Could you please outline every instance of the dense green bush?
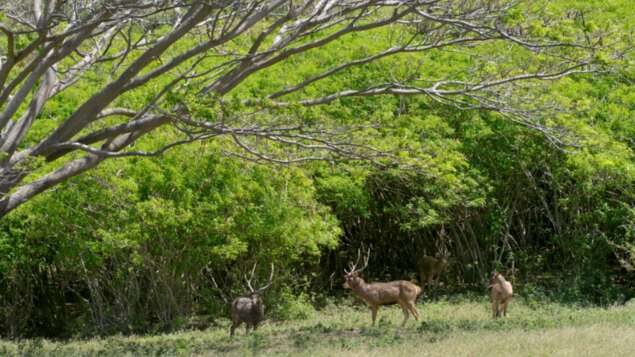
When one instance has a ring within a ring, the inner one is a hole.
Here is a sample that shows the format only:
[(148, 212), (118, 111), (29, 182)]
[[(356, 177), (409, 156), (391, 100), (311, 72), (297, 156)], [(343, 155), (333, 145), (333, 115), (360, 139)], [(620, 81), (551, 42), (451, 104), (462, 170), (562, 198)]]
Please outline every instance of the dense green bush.
[(315, 199), (310, 180), (300, 170), (247, 165), (219, 157), (216, 147), (193, 146), (179, 149), (159, 159), (133, 159), (117, 162), (92, 173), (70, 181), (57, 191), (38, 199), (4, 220), (0, 237), (3, 330), (9, 335), (130, 332), (173, 328), (191, 314), (223, 311), (210, 279), (214, 276), (223, 286), (224, 294), (232, 297), (245, 291), (241, 274), (248, 271), (255, 262), (259, 262), (258, 275), (267, 275), (268, 261), (275, 262), (278, 280), (283, 281), (298, 274), (291, 269), (298, 261), (310, 266), (322, 249), (334, 247), (340, 231), (333, 217)]

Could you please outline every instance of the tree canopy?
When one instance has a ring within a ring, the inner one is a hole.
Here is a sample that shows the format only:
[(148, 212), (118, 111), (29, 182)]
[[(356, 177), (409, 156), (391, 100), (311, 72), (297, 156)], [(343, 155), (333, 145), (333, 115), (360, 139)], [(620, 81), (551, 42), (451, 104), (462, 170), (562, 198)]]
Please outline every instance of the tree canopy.
[[(391, 125), (362, 118), (346, 121), (310, 107), (325, 106), (347, 98), (385, 95), (424, 96), (427, 100), (462, 109), (495, 111), (541, 131), (558, 145), (567, 144), (560, 129), (544, 121), (546, 111), (563, 107), (540, 94), (537, 81), (558, 79), (569, 75), (607, 70), (623, 59), (628, 46), (611, 36), (614, 30), (588, 21), (583, 11), (569, 11), (550, 6), (549, 2), (404, 0), (330, 1), (153, 1), (34, 1), (24, 2), (5, 1), (1, 4), (4, 61), (0, 73), (0, 116), (2, 163), (0, 178), (0, 212), (5, 214), (49, 187), (98, 165), (109, 157), (157, 155), (174, 146), (200, 140), (219, 139), (229, 143), (224, 153), (252, 160), (286, 163), (320, 160), (358, 159), (378, 161), (395, 159), (393, 147), (376, 147), (365, 138)], [(157, 131), (173, 133), (169, 141), (147, 150), (134, 149), (139, 139)], [(272, 85), (247, 90), (245, 83), (258, 77), (275, 76)], [(332, 57), (319, 59), (318, 50), (347, 42), (346, 51), (328, 51)], [(428, 60), (446, 58), (452, 65), (437, 69)], [(317, 82), (336, 82), (315, 92)], [(385, 68), (368, 76), (369, 65)], [(398, 62), (411, 65), (394, 67)]]

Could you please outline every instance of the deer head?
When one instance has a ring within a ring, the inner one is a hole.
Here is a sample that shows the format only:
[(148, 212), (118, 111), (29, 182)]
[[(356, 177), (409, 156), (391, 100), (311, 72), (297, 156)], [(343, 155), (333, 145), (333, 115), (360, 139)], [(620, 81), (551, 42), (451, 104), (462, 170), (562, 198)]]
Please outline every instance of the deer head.
[(451, 256), (450, 250), (448, 248), (447, 238), (445, 238), (445, 232), (442, 227), (442, 233), (440, 233), (440, 240), (436, 243), (437, 251), (435, 257), (436, 258), (445, 263), (449, 262), (448, 261), (448, 260)]
[(487, 288), (491, 288), (495, 285), (500, 283), (501, 281), (501, 277), (503, 281), (504, 279), (500, 273), (496, 271), (494, 271), (488, 283)]
[[(344, 269), (344, 280), (345, 278), (344, 288), (352, 288), (360, 285), (363, 281), (360, 275), (361, 272), (367, 268), (369, 259), (370, 251), (370, 247), (363, 258), (361, 256), (361, 251), (359, 248), (358, 251), (357, 258), (355, 263), (349, 262), (349, 270)], [(363, 259), (363, 266), (360, 268), (358, 268), (359, 262), (360, 264), (360, 259)]]

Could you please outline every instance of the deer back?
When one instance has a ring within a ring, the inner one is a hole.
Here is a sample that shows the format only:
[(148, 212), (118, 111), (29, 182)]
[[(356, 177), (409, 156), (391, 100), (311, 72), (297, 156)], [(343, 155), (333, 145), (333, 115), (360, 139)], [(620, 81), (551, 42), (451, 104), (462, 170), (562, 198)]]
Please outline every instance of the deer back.
[(251, 294), (248, 296), (239, 297), (233, 300), (231, 308), (232, 316), (232, 320), (244, 321), (252, 323), (257, 323), (264, 319), (264, 304), (260, 294)]
[(421, 288), (417, 284), (402, 280), (397, 281), (385, 282), (379, 282), (367, 284), (353, 285), (351, 287), (356, 294), (369, 303), (373, 305), (388, 305), (408, 301), (414, 301), (421, 292)]
[(437, 258), (430, 256), (423, 256), (419, 262), (419, 266), (421, 275), (427, 280), (432, 277), (438, 275), (446, 269), (448, 262), (447, 258)]

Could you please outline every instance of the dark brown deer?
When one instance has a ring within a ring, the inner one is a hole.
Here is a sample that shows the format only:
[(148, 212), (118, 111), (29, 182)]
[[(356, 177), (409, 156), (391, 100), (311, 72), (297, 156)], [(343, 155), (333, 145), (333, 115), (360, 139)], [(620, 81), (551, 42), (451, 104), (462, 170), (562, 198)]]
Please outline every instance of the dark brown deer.
[(498, 272), (494, 272), (488, 284), (488, 288), (491, 289), (492, 311), (493, 318), (495, 319), (501, 316), (506, 316), (507, 306), (513, 295), (513, 289), (511, 284)]
[[(249, 329), (256, 330), (260, 322), (264, 320), (264, 312), (265, 308), (262, 296), (265, 290), (269, 288), (272, 284), (275, 269), (273, 263), (271, 265), (271, 272), (267, 284), (258, 288), (254, 288), (252, 284), (254, 278), (256, 267), (255, 263), (253, 267), (249, 279), (245, 274), (244, 277), (249, 292), (242, 296), (235, 298), (231, 304), (231, 314), (232, 324), (230, 328), (230, 336), (234, 335), (235, 329), (239, 327), (244, 321), (246, 334), (249, 334)], [(215, 287), (220, 290), (214, 279), (212, 278)]]
[(369, 305), (372, 313), (372, 324), (375, 326), (376, 316), (380, 306), (385, 305), (399, 304), (403, 311), (404, 315), (402, 326), (407, 322), (410, 313), (418, 321), (419, 315), (416, 309), (415, 304), (416, 298), (423, 290), (417, 285), (408, 281), (401, 280), (388, 282), (366, 283), (360, 274), (368, 265), (370, 248), (364, 258), (363, 267), (357, 268), (360, 258), (360, 251), (358, 251), (358, 256), (355, 264), (350, 263), (348, 272), (345, 268), (345, 280), (344, 287), (349, 288)]
[(421, 284), (425, 286), (428, 291), (433, 291), (436, 298), (436, 292), (440, 277), (447, 267), (448, 263), (449, 254), (447, 252), (445, 255), (440, 257), (424, 256), (419, 260), (419, 266), (420, 280)]

